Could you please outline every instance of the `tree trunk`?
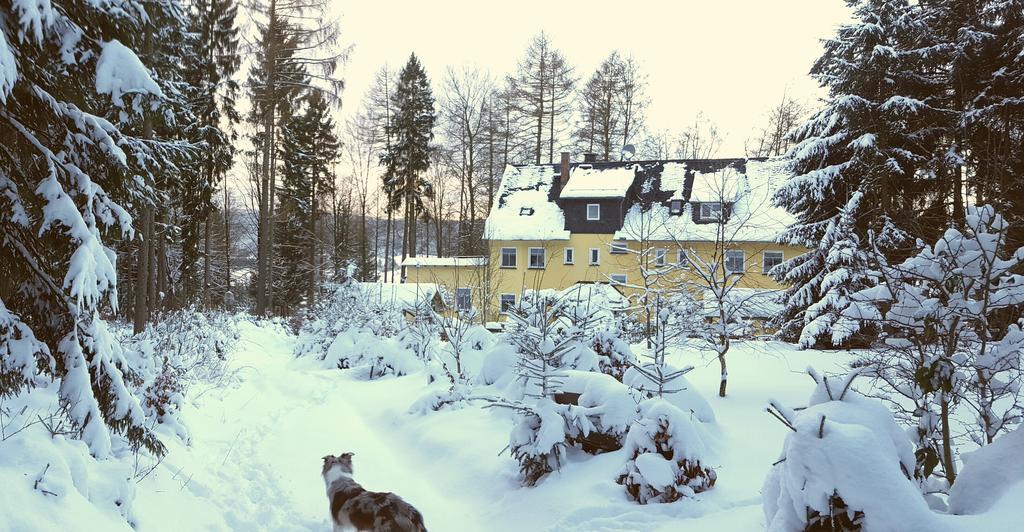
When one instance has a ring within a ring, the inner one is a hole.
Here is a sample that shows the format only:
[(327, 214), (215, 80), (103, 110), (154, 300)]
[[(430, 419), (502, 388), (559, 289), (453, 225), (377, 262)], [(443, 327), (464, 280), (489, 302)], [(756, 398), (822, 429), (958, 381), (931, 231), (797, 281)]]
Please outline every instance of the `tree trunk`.
[(953, 486), (957, 475), (955, 461), (953, 456), (951, 436), (950, 422), (949, 401), (943, 397), (940, 401), (940, 414), (942, 426), (943, 454), (943, 467), (945, 471), (947, 480)]
[(152, 306), (161, 310), (168, 309), (173, 302), (170, 297), (171, 293), (169, 279), (169, 272), (167, 260), (167, 239), (166, 235), (167, 219), (167, 213), (162, 209), (158, 211), (157, 217), (159, 230), (155, 230), (156, 235), (157, 253), (157, 273), (155, 277), (156, 294), (157, 302)]
[[(134, 335), (144, 331), (149, 315), (148, 304), (149, 300), (150, 272), (150, 264), (149, 260), (152, 250), (152, 218), (153, 214), (152, 207), (147, 204), (142, 207), (142, 216), (141, 239), (139, 243), (137, 262), (137, 276), (135, 290), (135, 308), (133, 328)], [(142, 138), (147, 139), (152, 138), (152, 120), (149, 112), (145, 112), (143, 118)], [(152, 50), (150, 34), (147, 30), (144, 40), (144, 48), (148, 55)]]
[(258, 233), (258, 254), (256, 312), (257, 316), (266, 316), (268, 308), (268, 272), (269, 240), (268, 236), (269, 216), (269, 184), (270, 152), (271, 146), (269, 125), (272, 120), (272, 113), (267, 112), (267, 116), (264, 117), (264, 132), (261, 175), (260, 180), (260, 198)]
[[(390, 261), (391, 263), (392, 230), (392, 222), (393, 214), (391, 208), (386, 208), (387, 214), (385, 244), (385, 254), (383, 267), (384, 269), (383, 274), (384, 272), (383, 278), (384, 282), (388, 282), (388, 274), (391, 267)], [(392, 282), (394, 281), (392, 272), (391, 278)]]
[(230, 228), (230, 203), (229, 205), (230, 196), (227, 182), (224, 185), (224, 224), (225, 246), (225, 292), (231, 291), (231, 251)]
[(142, 210), (142, 223), (137, 260), (137, 274), (135, 290), (135, 308), (133, 330), (135, 335), (144, 331), (148, 316), (149, 273), (150, 269), (149, 261), (152, 244), (152, 207), (144, 206)]
[(156, 208), (154, 207), (153, 213), (150, 217), (149, 228), (149, 232), (151, 236), (151, 243), (147, 248), (149, 256), (148, 261), (149, 268), (148, 279), (148, 288), (147, 321), (151, 320), (154, 313), (158, 310), (159, 302), (158, 283), (159, 271), (157, 263), (159, 244), (158, 240), (157, 219)]
[(360, 233), (360, 267), (359, 278), (366, 281), (369, 277), (369, 261), (367, 239), (367, 208), (365, 195), (364, 194), (361, 208)]
[(268, 213), (267, 252), (267, 276), (268, 280), (267, 285), (267, 306), (270, 313), (274, 312), (274, 226), (276, 186), (276, 151), (273, 146), (276, 146), (276, 125), (272, 114), (269, 139), (270, 143), (270, 162)]
[(311, 207), (309, 227), (310, 235), (310, 252), (309, 256), (310, 268), (310, 273), (309, 284), (307, 288), (307, 309), (312, 309), (315, 303), (315, 299), (317, 276), (319, 265), (317, 254), (317, 225), (316, 221), (318, 205), (316, 199), (316, 178), (314, 177), (311, 183), (311, 194), (310, 203)]
[(718, 355), (718, 359), (720, 363), (721, 374), (719, 392), (719, 397), (726, 397), (727, 379), (727, 370), (725, 354), (724, 352)]
[(551, 89), (550, 93), (551, 99), (551, 104), (549, 107), (550, 112), (549, 113), (550, 117), (549, 122), (549, 153), (548, 164), (553, 164), (554, 140), (555, 104), (556, 106), (555, 97), (555, 81), (553, 75), (551, 78)]
[(541, 73), (539, 83), (540, 91), (537, 102), (538, 110), (536, 132), (536, 151), (535, 164), (541, 164), (543, 131), (544, 105), (544, 74), (546, 66), (542, 58), (540, 65)]
[(203, 302), (204, 308), (209, 309), (211, 306), (210, 287), (211, 233), (211, 217), (208, 213), (204, 224), (205, 228), (204, 257), (203, 294)]
[[(272, 141), (272, 126), (274, 118), (275, 106), (272, 100), (276, 59), (276, 48), (271, 40), (266, 50), (265, 65), (267, 73), (267, 85), (264, 89), (266, 101), (264, 103), (262, 157), (260, 175), (260, 200), (258, 230), (258, 243), (256, 313), (259, 316), (264, 316), (268, 313), (269, 301), (269, 250), (270, 200), (270, 176)], [(268, 9), (268, 16), (273, 24), (276, 17), (276, 1), (272, 0)]]

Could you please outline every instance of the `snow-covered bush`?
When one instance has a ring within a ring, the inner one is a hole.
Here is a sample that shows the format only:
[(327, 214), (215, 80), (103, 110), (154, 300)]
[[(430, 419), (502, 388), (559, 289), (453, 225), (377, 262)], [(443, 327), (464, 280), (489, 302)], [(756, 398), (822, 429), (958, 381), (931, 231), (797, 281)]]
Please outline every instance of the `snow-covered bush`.
[(560, 468), (561, 464), (564, 460), (567, 448), (566, 435), (569, 428), (562, 413), (567, 407), (563, 405), (558, 405), (548, 399), (541, 399), (535, 407), (521, 406), (519, 421), (513, 429), (510, 438), (509, 451), (519, 464), (521, 482), (527, 486), (534, 486), (544, 476)]
[(402, 376), (414, 372), (423, 367), (422, 362), (413, 351), (404, 347), (396, 338), (380, 337), (370, 330), (356, 329), (348, 329), (339, 334), (331, 344), (323, 360), (324, 368), (350, 369), (355, 368), (364, 376), (369, 379), (390, 375)]
[(561, 302), (552, 290), (527, 292), (516, 307), (510, 309), (504, 340), (516, 347), (519, 356), (517, 370), (519, 377), (525, 384), (525, 395), (535, 398), (549, 398), (559, 391), (559, 387), (564, 375), (563, 370), (567, 367), (566, 356), (574, 360), (581, 356), (580, 346), (581, 331), (561, 319)]
[(183, 368), (177, 367), (165, 359), (161, 369), (153, 380), (144, 388), (142, 405), (147, 414), (153, 418), (159, 423), (172, 429), (179, 438), (187, 442), (189, 438), (188, 430), (180, 418), (180, 413), (183, 407), (185, 392), (185, 377)]
[(611, 376), (618, 380), (622, 381), (624, 375), (631, 365), (637, 362), (637, 358), (633, 353), (628, 343), (613, 331), (607, 330), (594, 333), (591, 342), (591, 348), (598, 357), (598, 367), (601, 372)]
[(768, 529), (773, 532), (882, 530), (936, 530), (931, 522), (935, 517), (913, 476), (916, 460), (912, 443), (882, 402), (864, 397), (850, 388), (854, 373), (843, 379), (828, 379), (810, 371), (817, 384), (806, 409), (793, 411), (774, 403), (770, 411), (792, 430), (786, 437), (781, 458), (771, 469), (764, 483), (763, 502)]
[(226, 371), (228, 354), (239, 337), (236, 316), (218, 312), (200, 312), (196, 307), (164, 313), (142, 333), (124, 340), (125, 354), (132, 370), (128, 375), (142, 401), (143, 409), (147, 416), (172, 429), (179, 438), (187, 442), (190, 436), (179, 416), (186, 395), (193, 386), (225, 386), (229, 377)]
[(371, 299), (351, 277), (344, 282), (337, 285), (325, 296), (321, 298), (307, 320), (300, 327), (294, 353), (296, 357), (310, 356), (318, 360), (324, 360), (331, 345), (339, 334), (350, 329), (362, 329), (383, 337), (394, 337), (408, 325), (402, 313), (390, 305)]
[(484, 354), (480, 372), (475, 381), (480, 384), (487, 385), (494, 385), (499, 388), (507, 388), (515, 381), (518, 375), (516, 371), (519, 355), (515, 346), (504, 341), (499, 341)]
[(457, 383), (443, 389), (439, 389), (435, 388), (430, 390), (424, 395), (415, 401), (409, 408), (409, 413), (414, 414), (424, 414), (433, 411), (437, 411), (447, 407), (457, 408), (465, 405), (471, 397), (472, 388), (467, 385)]
[(434, 358), (443, 371), (446, 378), (450, 383), (464, 383), (474, 380), (479, 373), (484, 362), (485, 350), (490, 349), (496, 341), (491, 333), (484, 328), (473, 323), (475, 312), (467, 311), (452, 315), (434, 314), (434, 320), (438, 325), (438, 330), (444, 342), (435, 352)]
[[(0, 485), (4, 485), (4, 495), (0, 499), (1, 530), (68, 530), (73, 529), (116, 530), (128, 528), (125, 522), (135, 523), (134, 506), (137, 474), (128, 458), (98, 460), (91, 456), (89, 447), (74, 437), (74, 431), (65, 412), (48, 412), (56, 399), (56, 386), (52, 385), (49, 389), (37, 388), (5, 403), (16, 413), (13, 420), (0, 419), (0, 423), (9, 422), (22, 430), (10, 431), (0, 442)], [(119, 457), (127, 448), (119, 437), (115, 436), (113, 454)]]
[(874, 378), (903, 421), (916, 426), (917, 444), (922, 453), (917, 469), (919, 477), (931, 474), (929, 463), (941, 463), (945, 479), (952, 484), (956, 478), (956, 465), (953, 447), (957, 406), (965, 406), (973, 412), (965, 430), (979, 446), (991, 443), (996, 435), (1024, 420), (1022, 355), (1024, 351), (1024, 322), (1008, 323), (1007, 317), (1016, 317), (1024, 306), (1024, 276), (1011, 272), (1024, 263), (1024, 247), (1011, 252), (1005, 249), (1008, 223), (989, 206), (968, 208), (964, 227), (950, 227), (932, 246), (919, 242), (919, 253), (896, 265), (889, 265), (882, 253), (875, 251), (877, 285), (850, 295), (851, 303), (843, 312), (845, 318), (884, 326), (885, 347), (869, 351), (855, 365)]
[(630, 393), (630, 389), (609, 376), (601, 373), (567, 370), (564, 377), (564, 392), (555, 395), (555, 400), (547, 398), (528, 398), (524, 401), (492, 400), (491, 407), (506, 408), (516, 413), (517, 421), (510, 435), (509, 451), (519, 463), (521, 479), (525, 486), (533, 486), (544, 476), (560, 468), (569, 449), (576, 445), (592, 455), (620, 448), (627, 429), (637, 417), (637, 402)]
[(637, 420), (639, 399), (635, 391), (606, 374), (584, 371), (567, 371), (566, 379), (562, 387), (562, 393), (556, 396), (557, 402), (566, 402), (577, 405), (579, 412), (587, 418), (592, 428), (568, 439), (569, 444), (578, 445), (586, 452), (592, 454), (616, 450), (622, 447), (627, 432), (632, 423)]
[(440, 325), (436, 319), (437, 315), (428, 309), (417, 308), (412, 321), (398, 331), (396, 338), (402, 346), (412, 351), (423, 363), (428, 363), (433, 357), (438, 348), (440, 329)]
[(680, 369), (668, 364), (659, 367), (655, 364), (649, 363), (632, 367), (623, 375), (623, 383), (631, 388), (641, 392), (643, 398), (650, 398), (661, 397), (684, 412), (690, 413), (703, 423), (712, 423), (716, 421), (713, 409), (707, 401), (692, 385), (684, 375), (694, 368), (688, 367)]
[(672, 502), (712, 488), (717, 480), (717, 474), (707, 463), (707, 446), (700, 422), (693, 420), (691, 414), (683, 411), (664, 399), (654, 398), (643, 401), (639, 406), (639, 419), (632, 424), (627, 435), (624, 448), (630, 458), (616, 482), (625, 486), (628, 496), (641, 504), (653, 502)]
[(595, 428), (588, 418), (584, 410), (576, 406), (556, 403), (549, 399), (541, 398), (532, 406), (523, 403), (495, 405), (514, 409), (519, 415), (519, 420), (510, 435), (509, 451), (518, 462), (522, 484), (529, 486), (533, 486), (546, 475), (559, 469), (564, 461), (568, 450), (574, 441), (580, 437), (590, 434)]
[(31, 386), (36, 379), (37, 372), (43, 369), (53, 372), (55, 362), (47, 345), (36, 339), (30, 327), (21, 321), (18, 315), (8, 310), (0, 298), (0, 398), (12, 396), (24, 388)]

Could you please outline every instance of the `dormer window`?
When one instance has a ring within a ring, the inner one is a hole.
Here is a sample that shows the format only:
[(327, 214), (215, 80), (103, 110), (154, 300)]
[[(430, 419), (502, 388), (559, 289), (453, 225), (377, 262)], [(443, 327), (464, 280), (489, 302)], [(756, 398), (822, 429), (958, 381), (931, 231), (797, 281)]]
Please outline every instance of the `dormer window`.
[(586, 217), (588, 221), (595, 221), (600, 220), (600, 204), (587, 204), (586, 209)]
[(723, 218), (723, 204), (720, 202), (705, 202), (700, 204), (700, 219), (703, 221), (721, 221)]
[(681, 214), (683, 210), (683, 204), (682, 200), (671, 200), (669, 205), (670, 209), (670, 214), (677, 215)]
[(520, 216), (532, 216), (534, 213), (534, 209), (531, 207), (521, 207), (520, 212)]

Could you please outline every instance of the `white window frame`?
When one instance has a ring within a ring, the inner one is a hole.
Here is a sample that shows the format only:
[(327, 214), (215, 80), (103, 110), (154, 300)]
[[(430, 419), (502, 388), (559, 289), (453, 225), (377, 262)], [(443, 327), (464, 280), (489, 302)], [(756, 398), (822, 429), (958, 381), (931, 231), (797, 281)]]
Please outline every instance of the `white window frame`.
[(628, 242), (624, 241), (613, 241), (610, 245), (610, 254), (625, 254), (629, 253)]
[(616, 273), (609, 276), (611, 284), (620, 285), (624, 285), (628, 282), (628, 278), (626, 274)]
[(574, 264), (574, 248), (568, 247), (564, 249), (563, 257), (564, 259), (564, 264), (569, 265)]
[(677, 250), (676, 257), (676, 263), (679, 267), (684, 268), (690, 268), (691, 264), (688, 251), (681, 248)]
[(655, 248), (655, 266), (667, 266), (667, 250), (662, 248)]
[[(513, 247), (502, 247), (499, 252), (500, 256), (500, 268), (514, 269), (518, 266), (517, 248)], [(512, 264), (510, 265), (505, 265), (505, 252), (511, 250)]]
[(780, 250), (764, 250), (762, 253), (762, 273), (768, 274), (771, 269), (767, 265), (767, 255), (770, 253), (774, 254), (778, 254), (780, 258), (780, 264), (785, 261), (785, 256), (784, 251)]
[(683, 209), (682, 200), (670, 200), (669, 209), (670, 214), (677, 215), (682, 213)]
[[(589, 221), (600, 221), (600, 204), (586, 204), (586, 219)], [(591, 216), (591, 207), (596, 208), (596, 216)]]
[[(723, 263), (726, 273), (731, 274), (742, 274), (746, 272), (745, 251), (743, 250), (738, 250), (734, 249), (732, 250), (726, 250), (724, 259)], [(729, 268), (729, 262), (730, 254), (734, 255), (738, 253), (739, 254), (741, 262), (742, 269), (738, 270), (734, 270)]]
[[(512, 293), (501, 293), (499, 296), (499, 310), (501, 315), (507, 315), (510, 309), (515, 306), (516, 302), (516, 294)], [(511, 304), (509, 305), (509, 309), (505, 309), (504, 302), (507, 296), (511, 297)]]
[[(545, 248), (541, 247), (528, 247), (528, 269), (544, 269), (546, 266), (546, 253)], [(534, 251), (540, 251), (541, 265), (533, 265)]]
[[(456, 309), (458, 311), (466, 311), (471, 310), (472, 306), (472, 289), (468, 287), (460, 287), (456, 289), (455, 297)], [(460, 294), (463, 290), (468, 293), (467, 302), (468, 303), (464, 308), (460, 303)]]
[(600, 248), (589, 248), (588, 256), (588, 260), (590, 265), (600, 265)]
[[(723, 220), (724, 206), (723, 202), (704, 202), (700, 204), (700, 209), (699, 218), (703, 221), (719, 221)], [(712, 206), (717, 206), (717, 213), (705, 214), (705, 207), (710, 207)]]

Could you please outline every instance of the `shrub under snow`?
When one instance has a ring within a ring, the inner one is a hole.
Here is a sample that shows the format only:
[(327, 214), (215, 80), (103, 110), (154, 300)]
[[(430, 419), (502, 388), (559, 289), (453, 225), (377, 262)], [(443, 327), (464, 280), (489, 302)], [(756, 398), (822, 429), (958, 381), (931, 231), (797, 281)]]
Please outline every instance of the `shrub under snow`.
[(863, 530), (877, 531), (932, 530), (940, 528), (936, 523), (939, 515), (931, 511), (919, 487), (911, 478), (916, 462), (912, 444), (905, 432), (896, 424), (891, 413), (881, 402), (866, 398), (849, 388), (851, 376), (845, 380), (824, 378), (811, 373), (818, 383), (807, 408), (794, 412), (777, 405), (775, 413), (793, 430), (786, 438), (781, 459), (771, 469), (764, 483), (763, 502), (768, 530), (775, 532), (822, 530), (850, 531)]
[[(713, 409), (704, 397), (692, 386), (679, 369), (665, 363), (661, 367), (661, 372), (666, 375), (675, 374), (675, 376), (667, 380), (664, 385), (665, 392), (663, 398), (684, 412), (691, 413), (700, 421), (706, 423), (715, 423), (715, 417)], [(652, 398), (657, 396), (658, 384), (652, 376), (657, 375), (658, 366), (654, 364), (645, 364), (640, 367), (646, 371), (641, 372), (636, 367), (632, 367), (624, 373), (622, 381), (626, 385), (643, 393), (646, 398)]]
[(191, 386), (201, 383), (208, 386), (223, 386), (228, 376), (226, 372), (227, 355), (238, 338), (237, 317), (223, 313), (205, 312), (192, 308), (165, 313), (145, 331), (126, 340), (125, 353), (133, 370), (129, 375), (136, 386), (146, 416), (169, 428), (184, 441), (189, 441), (189, 432), (179, 418), (185, 396)]
[(387, 337), (379, 337), (370, 330), (356, 329), (348, 329), (337, 335), (326, 352), (323, 362), (325, 367), (342, 369), (357, 368), (364, 372), (366, 377), (371, 379), (387, 375), (406, 375), (423, 367), (422, 361), (409, 349), (405, 347), (396, 339)]
[(331, 345), (339, 334), (350, 329), (364, 329), (380, 336), (394, 336), (407, 324), (401, 313), (394, 308), (374, 301), (361, 289), (357, 283), (350, 279), (336, 286), (330, 294), (320, 300), (308, 319), (300, 327), (294, 353), (296, 357), (311, 356), (319, 360), (324, 360)]
[[(595, 454), (620, 448), (630, 425), (637, 419), (637, 401), (632, 397), (630, 389), (609, 376), (600, 373), (569, 370), (565, 373), (562, 393), (555, 395), (559, 402), (546, 398), (537, 399), (534, 403), (512, 402), (497, 402), (494, 406), (514, 409), (519, 415), (519, 419), (510, 436), (509, 448), (513, 457), (519, 462), (521, 479), (525, 485), (533, 486), (545, 475), (559, 469), (569, 449), (577, 445), (589, 453)], [(569, 404), (568, 398), (575, 398), (577, 404)]]
[(625, 486), (630, 498), (642, 504), (672, 502), (712, 488), (717, 480), (717, 473), (706, 464), (707, 452), (702, 429), (699, 422), (694, 420), (689, 412), (685, 412), (661, 397), (644, 400), (639, 406), (640, 419), (633, 423), (627, 435), (624, 447), (630, 458), (616, 482)]

